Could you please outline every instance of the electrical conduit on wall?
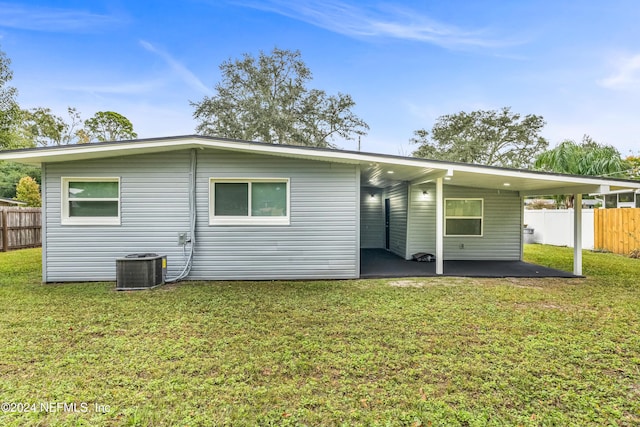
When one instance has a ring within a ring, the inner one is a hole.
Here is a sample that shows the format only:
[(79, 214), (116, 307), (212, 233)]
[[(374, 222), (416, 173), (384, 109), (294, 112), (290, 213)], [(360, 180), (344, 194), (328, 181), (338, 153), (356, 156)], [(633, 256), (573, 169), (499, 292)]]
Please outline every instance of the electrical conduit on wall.
[(184, 266), (180, 273), (175, 277), (166, 279), (166, 283), (174, 283), (183, 279), (189, 275), (192, 265), (196, 238), (195, 237), (196, 221), (197, 217), (196, 198), (196, 179), (197, 157), (197, 149), (191, 149), (189, 180), (189, 220), (190, 232), (188, 242), (189, 246), (188, 255), (186, 252), (186, 243), (183, 247), (183, 254), (185, 258)]

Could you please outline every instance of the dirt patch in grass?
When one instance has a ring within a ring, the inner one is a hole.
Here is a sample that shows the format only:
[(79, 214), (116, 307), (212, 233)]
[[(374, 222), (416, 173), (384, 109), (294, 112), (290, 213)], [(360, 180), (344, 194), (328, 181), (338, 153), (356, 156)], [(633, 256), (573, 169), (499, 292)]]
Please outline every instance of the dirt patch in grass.
[(554, 278), (479, 278), (457, 277), (433, 277), (431, 278), (421, 278), (391, 279), (387, 281), (388, 285), (393, 287), (410, 288), (418, 288), (440, 286), (460, 286), (464, 285), (477, 286), (503, 286), (507, 285), (518, 288), (533, 290), (543, 290), (552, 287), (574, 284), (576, 279)]
[(388, 281), (388, 285), (392, 287), (410, 288), (418, 288), (438, 286), (450, 286), (473, 285), (478, 285), (482, 284), (479, 280), (466, 278), (443, 277), (441, 278), (413, 279), (396, 279)]
[(533, 278), (508, 278), (496, 279), (500, 280), (502, 284), (509, 284), (515, 287), (519, 288), (543, 290), (554, 287), (561, 287), (584, 284), (584, 279), (576, 278), (553, 278), (535, 277)]
[(518, 309), (540, 309), (559, 310), (563, 310), (568, 308), (557, 304), (548, 303), (537, 302), (533, 303), (517, 303), (513, 306)]

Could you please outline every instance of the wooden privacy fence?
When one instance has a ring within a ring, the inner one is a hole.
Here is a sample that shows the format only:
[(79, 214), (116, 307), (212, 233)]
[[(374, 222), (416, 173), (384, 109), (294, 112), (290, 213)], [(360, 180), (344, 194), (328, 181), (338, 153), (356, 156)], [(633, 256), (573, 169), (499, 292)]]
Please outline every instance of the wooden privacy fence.
[(594, 249), (606, 250), (614, 253), (628, 255), (633, 249), (640, 249), (640, 208), (616, 208), (612, 209), (596, 209), (594, 220)]
[(41, 246), (42, 242), (41, 235), (41, 208), (0, 207), (0, 251), (5, 252), (9, 250)]

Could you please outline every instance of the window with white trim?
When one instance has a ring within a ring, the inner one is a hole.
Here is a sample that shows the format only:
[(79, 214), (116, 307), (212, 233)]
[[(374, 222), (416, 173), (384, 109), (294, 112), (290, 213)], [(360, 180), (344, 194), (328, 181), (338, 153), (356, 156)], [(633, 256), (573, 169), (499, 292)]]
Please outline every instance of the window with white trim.
[(61, 223), (69, 225), (120, 225), (120, 178), (88, 178), (84, 177), (80, 178), (64, 177), (62, 181), (62, 196)]
[(625, 192), (623, 193), (619, 193), (618, 196), (618, 202), (621, 203), (633, 203), (634, 201), (634, 193), (632, 192)]
[(483, 199), (479, 198), (449, 198), (445, 200), (445, 236), (464, 236), (481, 237), (483, 234)]
[(604, 196), (605, 204), (605, 208), (616, 208), (618, 203), (617, 194), (612, 194), (614, 195), (606, 195)]
[(210, 178), (210, 199), (209, 208), (211, 225), (289, 225), (289, 196), (290, 192), (289, 179), (222, 179)]

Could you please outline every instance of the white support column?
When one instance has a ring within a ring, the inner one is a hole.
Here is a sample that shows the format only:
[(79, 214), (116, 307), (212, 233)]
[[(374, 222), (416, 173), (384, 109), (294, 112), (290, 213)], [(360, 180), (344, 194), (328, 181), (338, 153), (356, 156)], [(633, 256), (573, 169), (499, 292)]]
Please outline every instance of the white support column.
[(443, 177), (436, 178), (436, 192), (435, 196), (436, 200), (436, 269), (436, 275), (442, 275), (444, 262), (443, 259), (443, 246), (444, 224), (444, 208), (443, 185)]
[(520, 236), (520, 261), (523, 261), (524, 257), (524, 209), (525, 211), (524, 197), (520, 196), (520, 211), (521, 215), (520, 224), (521, 231)]
[(574, 194), (574, 252), (573, 275), (582, 275), (582, 194)]

